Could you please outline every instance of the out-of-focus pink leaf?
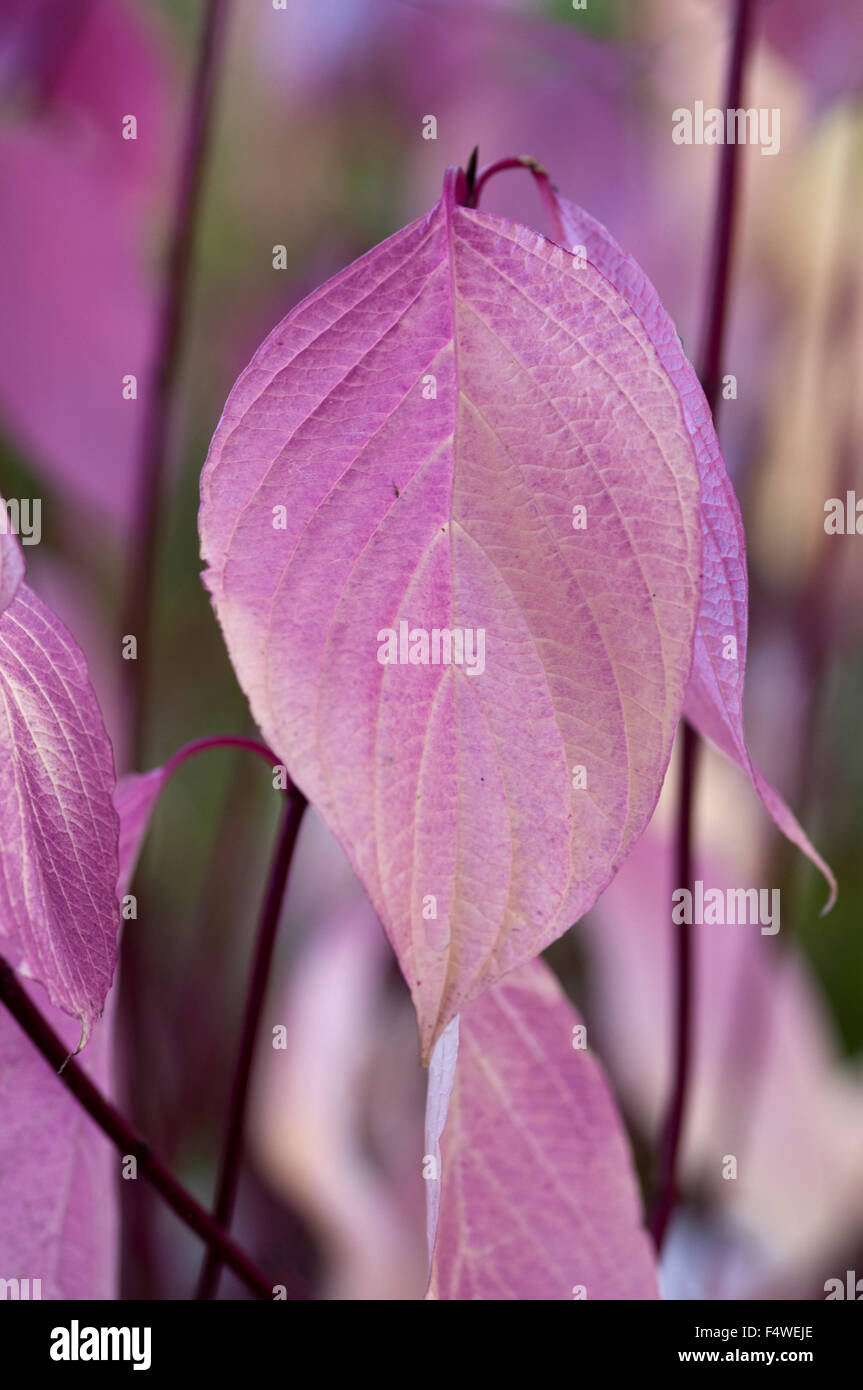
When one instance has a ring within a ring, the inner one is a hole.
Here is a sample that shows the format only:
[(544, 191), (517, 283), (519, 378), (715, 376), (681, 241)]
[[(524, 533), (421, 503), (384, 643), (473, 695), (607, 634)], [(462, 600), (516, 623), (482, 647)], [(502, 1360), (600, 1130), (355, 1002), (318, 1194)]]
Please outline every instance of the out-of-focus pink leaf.
[[(5, 0), (0, 13), (0, 90), (16, 84), (21, 90), (20, 105), (30, 119), (52, 123), (54, 136), (70, 142), (88, 166), (110, 176), (118, 192), (134, 188), (154, 192), (153, 181), (163, 170), (173, 109), (170, 55), (157, 10), (143, 4), (120, 0), (59, 0), (39, 4), (29, 0)], [(137, 121), (135, 139), (122, 138), (123, 122), (131, 114)]]
[[(791, 1275), (794, 1265), (823, 1253), (863, 1219), (863, 1198), (859, 1178), (863, 1156), (863, 1087), (840, 1068), (835, 1041), (814, 982), (794, 949), (778, 935), (762, 935), (759, 925), (692, 925), (696, 978), (693, 1011), (691, 1098), (683, 1145), (683, 1177), (711, 1196), (741, 1231), (763, 1242), (774, 1270)], [(579, 931), (591, 969), (591, 1029), (619, 1096), (650, 1138), (658, 1133), (670, 1089), (674, 1009), (672, 904), (673, 858), (670, 843), (650, 828)], [(703, 858), (695, 873), (708, 888), (751, 887), (751, 880), (740, 882), (729, 867)], [(738, 1159), (737, 1179), (723, 1179), (723, 1157), (730, 1154)]]
[[(156, 181), (164, 177), (174, 114), (174, 76), (168, 41), (157, 9), (150, 5), (129, 3), (125, 0), (88, 0), (84, 13), (75, 15), (72, 39), (57, 68), (48, 95), (52, 110), (61, 111), (67, 124), (73, 112), (82, 119), (82, 128), (77, 132), (83, 154), (95, 163), (119, 192), (124, 186), (151, 197), (159, 191)], [(123, 122), (130, 114), (136, 116), (136, 139), (121, 139)]]
[(812, 83), (819, 105), (848, 94), (859, 96), (863, 83), (863, 11), (858, 0), (832, 0), (822, 5), (812, 5), (810, 0), (775, 0), (763, 7), (764, 34), (779, 53)]
[(822, 871), (829, 888), (828, 909), (835, 899), (836, 884), (834, 876), (776, 790), (767, 781), (748, 755), (743, 726), (743, 696), (748, 634), (748, 592), (745, 539), (739, 505), (723, 461), (707, 402), (678, 336), (651, 283), (636, 262), (624, 252), (604, 226), (554, 190), (553, 196), (564, 244), (571, 250), (583, 246), (587, 260), (618, 290), (645, 328), (659, 360), (678, 392), (686, 424), (694, 445), (701, 482), (702, 589), (691, 672), (683, 711), (695, 728), (745, 771), (777, 826)]
[[(62, 1083), (9, 1012), (0, 1005), (0, 1270), (4, 1278), (30, 1279), (29, 1298), (87, 1300), (117, 1298), (118, 1217), (116, 1187), (118, 1159), (113, 1146)], [(110, 1004), (105, 1017), (96, 1025), (81, 1064), (101, 1090), (109, 1089)], [(78, 1042), (78, 1026), (49, 1002), (43, 989), (32, 983), (24, 984), (32, 1000), (73, 1052)], [(33, 1280), (41, 1280), (41, 1288), (34, 1291)]]
[[(0, 536), (0, 614), (9, 606), (22, 580), (25, 569), (22, 551), (17, 539), (4, 523)], [(2, 497), (0, 500), (0, 524), (7, 515)]]
[(82, 656), (67, 631), (27, 586), (23, 584), (0, 618), (0, 944), (13, 967), (45, 984), (52, 1003), (82, 1021), (82, 1046), (96, 1017), (101, 1013), (114, 971), (117, 949), (118, 823), (112, 800), (114, 785), (113, 756)]
[[(151, 348), (152, 300), (139, 259), (140, 231), (116, 201), (109, 179), (94, 177), (50, 136), (30, 131), (0, 137), (0, 183), (14, 193), (0, 202), (0, 306), (4, 330), (0, 338), (0, 409), (3, 425), (53, 481), (97, 513), (129, 518), (136, 449), (141, 427), (141, 393), (146, 384)], [(124, 376), (137, 378), (139, 399), (123, 399)]]
[[(457, 206), (457, 171), (450, 171), (440, 203), (310, 296), (274, 330), (234, 388), (214, 438), (202, 482), (201, 532), (206, 577), (235, 669), (265, 736), (345, 847), (393, 942), (417, 1007), (424, 1058), (450, 1018), (504, 973), (534, 955), (591, 906), (655, 806), (688, 675), (699, 584), (699, 477), (678, 394), (659, 366), (646, 330), (607, 279), (520, 224)], [(457, 629), (485, 634), (485, 665), (381, 664), (382, 633)], [(577, 507), (586, 507), (587, 529), (575, 529)]]
[[(172, 71), (158, 19), (142, 5), (119, 0), (56, 0), (51, 5), (9, 0), (0, 16), (0, 87), (15, 89), (0, 141), (0, 180), (10, 192), (0, 208), (0, 314), (4, 327), (0, 355), (0, 406), (3, 427), (37, 470), (79, 504), (119, 522), (129, 521), (134, 464), (150, 365), (154, 302), (149, 272), (151, 217), (164, 194), (174, 112)], [(137, 378), (137, 400), (131, 397), (130, 377)], [(134, 133), (124, 122), (136, 120)]]
[[(289, 987), (279, 1004), (268, 1012), (269, 1028), (286, 1030), (281, 1043), (272, 1032), (262, 1053), (249, 1130), (257, 1160), (272, 1186), (303, 1212), (318, 1233), (325, 1255), (323, 1294), (328, 1299), (421, 1299), (424, 1276), (422, 1229), (399, 1204), (392, 1177), (384, 1171), (370, 1141), (370, 1071), (377, 1060), (374, 1046), (387, 1013), (384, 986), (391, 955), (383, 933), (364, 898), (315, 926), (291, 972)], [(415, 1117), (408, 1106), (399, 1115), (402, 1132), (416, 1119), (416, 1147), (409, 1157), (415, 1192), (421, 1188), (420, 1156), (422, 1101), (418, 1091)], [(400, 1059), (421, 1076), (414, 1048)]]
[(454, 1059), (453, 1036), (446, 1032), (437, 1044), (430, 1099), (436, 1114), (430, 1133), (439, 1127), (448, 1078), (452, 1085), (441, 1144), (441, 1191), (428, 1297), (449, 1300), (655, 1299), (658, 1295), (652, 1247), (642, 1224), (641, 1207), (626, 1136), (600, 1065), (588, 1050), (575, 1046), (580, 1020), (544, 963), (535, 961), (510, 974), (470, 1006), (459, 1020), (458, 1057)]

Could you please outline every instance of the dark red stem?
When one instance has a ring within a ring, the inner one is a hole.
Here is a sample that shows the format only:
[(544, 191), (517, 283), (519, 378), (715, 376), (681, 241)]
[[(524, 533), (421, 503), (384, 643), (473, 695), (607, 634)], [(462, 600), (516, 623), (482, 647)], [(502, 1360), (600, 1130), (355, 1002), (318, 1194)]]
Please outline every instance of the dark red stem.
[(135, 661), (123, 661), (124, 679), (131, 747), (126, 751), (132, 767), (142, 763), (143, 695), (147, 674), (154, 566), (171, 409), (176, 384), (188, 297), (187, 293), (210, 129), (214, 92), (224, 42), (229, 0), (207, 0), (193, 83), (189, 98), (184, 144), (175, 197), (175, 210), (157, 329), (137, 471), (132, 552), (121, 616), (121, 636), (136, 635), (142, 663), (140, 675)]
[[(229, 1227), (233, 1213), (239, 1176), (248, 1093), (256, 1042), (270, 971), (283, 899), (300, 825), (307, 803), (302, 793), (293, 787), (289, 792), (261, 911), (232, 1086), (226, 1135), (222, 1153), (213, 1216), (219, 1226), (225, 1229)], [(201, 1300), (213, 1299), (216, 1295), (223, 1258), (219, 1250), (212, 1245), (207, 1250), (195, 1298)]]
[(69, 1057), (68, 1048), (27, 994), (9, 963), (0, 956), (0, 999), (57, 1074), (59, 1079), (123, 1155), (133, 1155), (137, 1160), (139, 1170), (183, 1222), (212, 1248), (246, 1286), (262, 1299), (273, 1299), (273, 1285), (239, 1246), (235, 1244), (214, 1219), (176, 1179), (95, 1085), (77, 1061)]
[(527, 169), (533, 176), (538, 188), (553, 237), (559, 244), (563, 244), (565, 240), (564, 232), (552, 193), (552, 184), (546, 171), (535, 159), (526, 156), (504, 158), (489, 165), (479, 172), (473, 186), (469, 191), (467, 206), (477, 209), (482, 191), (489, 179), (500, 172), (515, 169)]
[(186, 761), (200, 753), (211, 749), (225, 747), (246, 749), (255, 753), (274, 767), (279, 765), (279, 760), (273, 751), (260, 741), (243, 736), (232, 736), (214, 736), (193, 741), (179, 749), (165, 765), (164, 772), (166, 780)]
[[(687, 1108), (691, 1068), (694, 965), (692, 930), (685, 924), (675, 925), (675, 983), (674, 1076), (670, 1101), (659, 1150), (657, 1194), (648, 1224), (657, 1248), (660, 1252), (678, 1196), (678, 1166)], [(739, 161), (735, 142), (722, 147), (707, 288), (707, 299), (698, 369), (702, 386), (716, 424), (729, 302), (729, 286), (739, 185)], [(692, 826), (699, 748), (698, 736), (686, 720), (681, 721), (681, 768), (675, 860), (675, 886), (693, 889)], [(752, 26), (753, 0), (736, 0), (731, 50), (726, 82), (725, 107), (733, 110), (742, 107), (743, 81)]]

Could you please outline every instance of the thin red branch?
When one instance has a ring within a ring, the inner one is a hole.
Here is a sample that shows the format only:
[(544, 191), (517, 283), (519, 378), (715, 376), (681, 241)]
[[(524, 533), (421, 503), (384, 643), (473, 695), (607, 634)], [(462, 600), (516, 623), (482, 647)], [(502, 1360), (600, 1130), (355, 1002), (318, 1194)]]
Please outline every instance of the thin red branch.
[[(248, 1094), (256, 1042), (272, 961), (283, 899), (298, 834), (307, 803), (305, 797), (295, 788), (290, 788), (261, 911), (230, 1098), (228, 1121), (222, 1154), (213, 1215), (220, 1227), (227, 1229), (232, 1218), (239, 1177)], [(220, 1251), (211, 1245), (206, 1253), (195, 1298), (201, 1300), (213, 1299), (216, 1295), (223, 1258)]]
[[(692, 932), (684, 923), (675, 930), (675, 984), (674, 1075), (669, 1106), (659, 1150), (657, 1194), (648, 1225), (660, 1252), (678, 1197), (678, 1167), (687, 1109), (692, 1062), (693, 985), (695, 965)], [(739, 161), (736, 143), (726, 142), (722, 147), (709, 269), (703, 334), (698, 363), (699, 377), (716, 424), (729, 302), (729, 288), (739, 187)], [(693, 813), (699, 752), (698, 736), (686, 720), (682, 720), (681, 774), (676, 843), (675, 887), (693, 888)], [(736, 0), (730, 57), (726, 80), (725, 109), (733, 110), (742, 107), (743, 82), (752, 28), (753, 0)]]
[(123, 662), (131, 747), (127, 751), (133, 767), (142, 762), (143, 696), (147, 673), (154, 569), (168, 437), (185, 323), (188, 289), (215, 89), (226, 30), (229, 0), (207, 0), (186, 122), (185, 137), (174, 203), (175, 209), (158, 321), (152, 370), (138, 462), (132, 551), (121, 615), (121, 635), (135, 634), (143, 661), (139, 672), (137, 662)]

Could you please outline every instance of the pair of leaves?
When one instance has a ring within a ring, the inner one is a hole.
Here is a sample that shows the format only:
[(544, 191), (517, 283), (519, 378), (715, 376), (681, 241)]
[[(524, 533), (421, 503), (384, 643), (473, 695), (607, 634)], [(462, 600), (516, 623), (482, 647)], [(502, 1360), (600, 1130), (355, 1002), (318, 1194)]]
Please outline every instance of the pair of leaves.
[[(684, 701), (697, 726), (746, 769), (780, 826), (829, 874), (783, 804), (751, 765), (743, 739), (741, 705), (745, 655), (746, 577), (741, 520), (701, 390), (651, 285), (600, 225), (557, 197), (560, 246), (517, 224), (467, 208), (464, 175), (450, 169), (439, 204), (302, 301), (266, 340), (230, 394), (204, 469), (200, 523), (205, 576), (236, 672), (268, 741), (340, 840), (386, 927), (415, 1000), (424, 1060), (452, 1018), (507, 972), (534, 957), (592, 905), (642, 832), (655, 805)], [(442, 664), (381, 664), (380, 636), (404, 623), (409, 634), (458, 629), (485, 632), (485, 670)]]

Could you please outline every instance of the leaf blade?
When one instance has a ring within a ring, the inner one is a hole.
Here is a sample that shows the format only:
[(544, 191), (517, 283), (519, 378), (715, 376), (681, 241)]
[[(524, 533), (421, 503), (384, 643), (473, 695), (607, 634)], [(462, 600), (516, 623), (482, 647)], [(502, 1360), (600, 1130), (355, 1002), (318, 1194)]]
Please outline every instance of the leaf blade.
[(52, 1003), (82, 1021), (82, 1046), (104, 1005), (116, 962), (118, 919), (116, 894), (118, 820), (111, 801), (114, 784), (113, 756), (82, 655), (63, 625), (24, 583), (0, 618), (0, 916), (4, 947), (14, 968), (44, 983)]
[(640, 1203), (625, 1134), (599, 1063), (588, 1051), (573, 1047), (573, 1031), (580, 1021), (545, 964), (537, 960), (513, 972), (469, 1007), (459, 1021), (458, 1058), (453, 1065), (451, 1038), (446, 1034), (437, 1047), (449, 1052), (429, 1093), (433, 1111), (432, 1136), (440, 1128), (441, 1089), (452, 1086), (441, 1142), (441, 1191), (429, 1193), (430, 1222), (435, 1229), (428, 1298), (437, 1299), (571, 1300), (575, 1295), (592, 1299), (651, 1299), (659, 1297), (652, 1248), (642, 1225)]
[[(204, 469), (200, 526), (207, 584), (238, 676), (267, 740), (340, 839), (390, 935), (418, 1009), (423, 1055), (462, 1007), (507, 970), (533, 956), (590, 906), (648, 819), (659, 791), (688, 673), (698, 585), (698, 481), (678, 399), (660, 371), (639, 320), (598, 274), (575, 278), (565, 253), (524, 227), (456, 206), (452, 176), (439, 205), (302, 302), (271, 334), (231, 393)], [(478, 680), (456, 667), (382, 665), (374, 658), (380, 632), (487, 630), (490, 655)], [(571, 508), (583, 500), (594, 509), (588, 531), (576, 536)], [(586, 766), (592, 781), (586, 794), (572, 789), (572, 766)], [(421, 911), (428, 894), (437, 899), (435, 926)], [(284, 530), (271, 525), (279, 505), (285, 507)], [(421, 394), (430, 374), (436, 394)]]

